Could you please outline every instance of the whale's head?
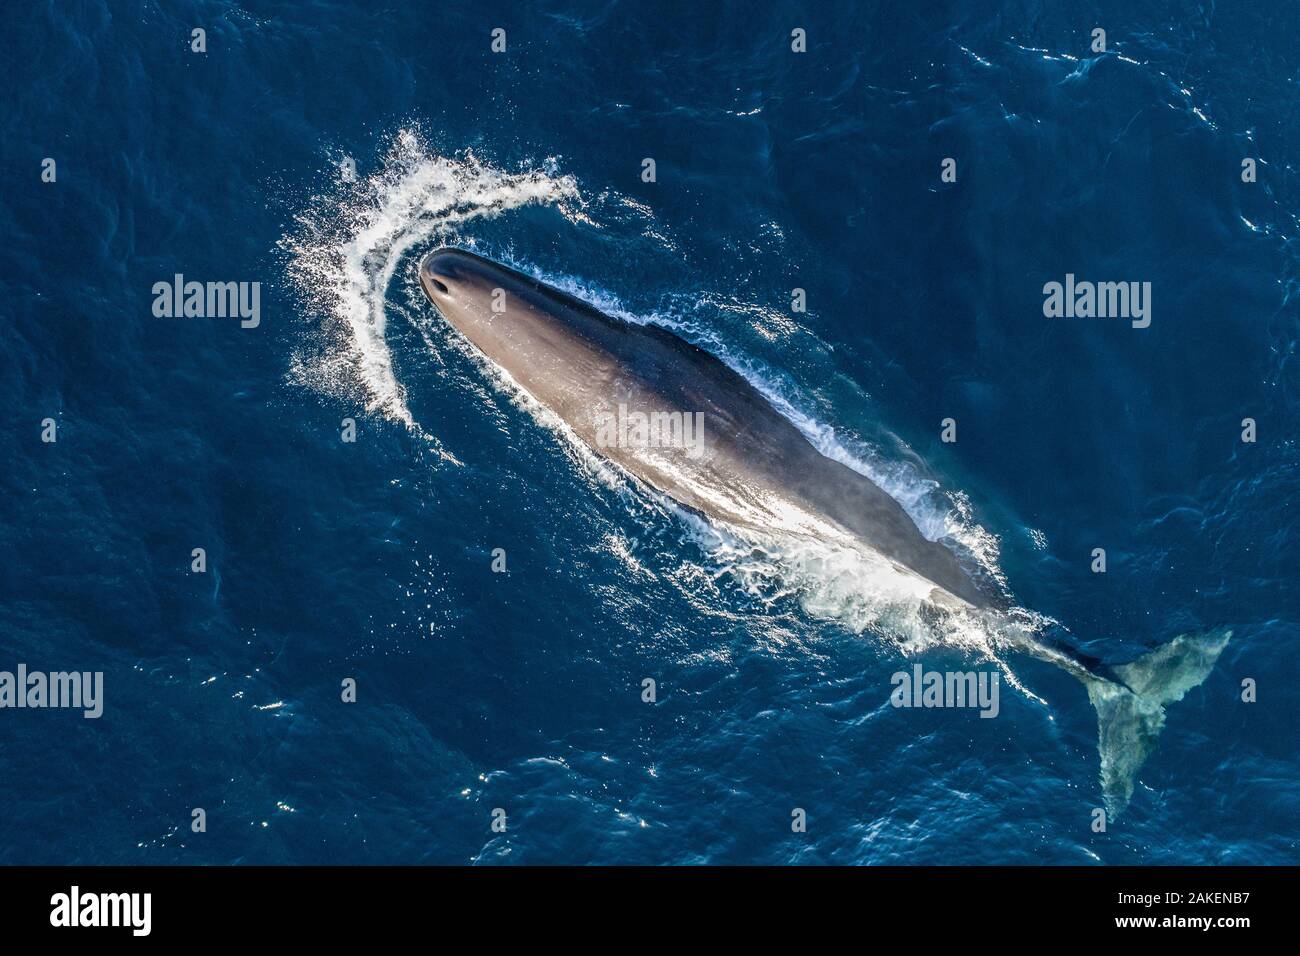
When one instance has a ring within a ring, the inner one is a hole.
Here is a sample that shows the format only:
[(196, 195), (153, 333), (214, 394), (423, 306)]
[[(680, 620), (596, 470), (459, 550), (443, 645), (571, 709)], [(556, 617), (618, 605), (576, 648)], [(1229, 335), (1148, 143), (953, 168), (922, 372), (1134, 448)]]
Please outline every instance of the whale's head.
[(444, 247), (429, 253), (422, 261), (419, 270), (419, 280), (424, 291), (445, 318), (474, 342), (478, 337), (477, 333), (492, 322), (494, 302), (499, 312), (505, 296), (514, 290), (522, 276), (490, 260), (462, 249)]
[(537, 397), (556, 407), (564, 403), (563, 393), (581, 394), (600, 371), (617, 363), (596, 341), (618, 324), (586, 304), (523, 273), (466, 250), (446, 247), (427, 254), (419, 265), (419, 283), (440, 314), (475, 347)]
[(445, 246), (426, 255), (419, 267), (420, 286), (444, 318), (482, 352), (513, 375), (529, 378), (546, 370), (561, 371), (582, 347), (581, 321), (568, 297), (547, 287), (537, 279), (467, 250)]

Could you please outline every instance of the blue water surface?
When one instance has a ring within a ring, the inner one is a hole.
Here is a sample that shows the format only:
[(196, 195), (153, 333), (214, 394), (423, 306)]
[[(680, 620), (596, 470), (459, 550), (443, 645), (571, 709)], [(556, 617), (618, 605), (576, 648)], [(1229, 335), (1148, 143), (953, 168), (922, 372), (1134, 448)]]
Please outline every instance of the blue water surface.
[[(368, 2), (8, 3), (0, 17), (5, 76), (0, 205), (0, 438), (0, 667), (104, 672), (105, 713), (0, 709), (0, 863), (1300, 863), (1298, 457), (1300, 7), (1291, 2), (923, 3)], [(879, 610), (871, 581), (820, 560), (770, 560), (727, 545), (574, 447), (458, 342), (412, 282), (418, 257), (443, 242), (471, 246), (636, 319), (667, 323), (762, 383), (828, 449), (867, 463), (916, 514), (968, 550), (1052, 639), (1113, 665), (1187, 634), (1233, 632), (1208, 679), (1173, 706), (1129, 808), (1099, 834), (1097, 717), (1074, 677), (1032, 657), (917, 630)], [(1005, 666), (1000, 715), (890, 707), (891, 675), (902, 668), (988, 669)], [(1152, 323), (1043, 317), (1043, 284), (1065, 278), (1152, 282)], [(154, 283), (186, 279), (261, 282), (260, 322), (154, 316)], [(791, 289), (806, 289), (808, 312), (791, 311)], [(792, 29), (806, 29), (807, 53), (791, 52)], [(943, 158), (956, 158), (957, 182), (940, 180)]]

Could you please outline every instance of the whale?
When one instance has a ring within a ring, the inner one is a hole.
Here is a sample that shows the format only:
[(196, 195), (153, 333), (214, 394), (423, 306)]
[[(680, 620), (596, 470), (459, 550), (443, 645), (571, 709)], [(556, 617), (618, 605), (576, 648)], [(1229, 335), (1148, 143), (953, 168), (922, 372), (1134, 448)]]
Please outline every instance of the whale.
[[(813, 539), (854, 548), (891, 568), (908, 593), (942, 613), (996, 614), (1008, 605), (1004, 597), (981, 583), (948, 546), (927, 538), (899, 503), (868, 477), (821, 453), (749, 380), (713, 354), (658, 324), (629, 322), (530, 275), (462, 247), (440, 247), (423, 256), (418, 267), (418, 283), (441, 316), (487, 361), (562, 422), (580, 442), (639, 482), (711, 522), (735, 529)], [(1108, 810), (1116, 816), (1130, 801), (1138, 773), (1166, 720), (1163, 708), (1205, 680), (1231, 633), (1184, 634), (1126, 664), (1104, 665), (1070, 649), (1027, 637), (1011, 639), (1017, 648), (1063, 668), (1083, 682), (1099, 715), (1102, 788)]]
[(990, 603), (949, 548), (925, 538), (901, 505), (867, 477), (822, 453), (745, 378), (718, 358), (660, 326), (635, 324), (603, 313), (582, 300), (472, 252), (447, 247), (426, 256), (420, 267), (420, 284), (441, 314), (479, 351), (567, 425), (588, 447), (683, 506), (734, 527), (853, 540), (887, 559), (901, 574), (914, 578), (933, 601), (953, 606), (984, 606)]

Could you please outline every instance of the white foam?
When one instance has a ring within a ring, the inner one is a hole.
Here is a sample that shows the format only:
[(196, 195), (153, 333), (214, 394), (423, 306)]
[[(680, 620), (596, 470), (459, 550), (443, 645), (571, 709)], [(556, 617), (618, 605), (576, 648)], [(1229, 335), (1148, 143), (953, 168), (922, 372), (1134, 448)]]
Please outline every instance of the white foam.
[(436, 239), (452, 241), (463, 223), (529, 204), (556, 204), (580, 198), (573, 177), (556, 175), (552, 166), (509, 173), (484, 162), (468, 151), (453, 158), (432, 153), (416, 129), (400, 130), (375, 174), (352, 183), (340, 182), (328, 194), (316, 197), (295, 219), (294, 230), (279, 243), (289, 256), (289, 277), (310, 308), (322, 318), (319, 336), (312, 336), (292, 359), (290, 378), (333, 397), (363, 402), (366, 410), (414, 426), (402, 387), (395, 377), (386, 338), (386, 294), (394, 273), (412, 247)]

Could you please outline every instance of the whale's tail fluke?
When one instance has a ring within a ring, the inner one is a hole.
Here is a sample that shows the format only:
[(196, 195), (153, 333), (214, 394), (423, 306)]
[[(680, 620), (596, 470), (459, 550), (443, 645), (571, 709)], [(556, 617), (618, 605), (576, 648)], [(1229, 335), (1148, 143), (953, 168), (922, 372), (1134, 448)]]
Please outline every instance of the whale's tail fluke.
[(1129, 663), (1114, 666), (1112, 670), (1120, 682), (1093, 675), (1083, 677), (1091, 701), (1098, 713), (1102, 792), (1108, 814), (1114, 819), (1126, 808), (1133, 794), (1137, 774), (1154, 747), (1165, 720), (1165, 706), (1178, 700), (1206, 679), (1231, 636), (1231, 631), (1213, 631), (1198, 635), (1183, 635)]

